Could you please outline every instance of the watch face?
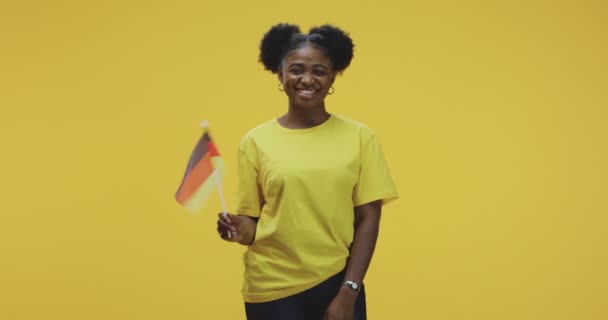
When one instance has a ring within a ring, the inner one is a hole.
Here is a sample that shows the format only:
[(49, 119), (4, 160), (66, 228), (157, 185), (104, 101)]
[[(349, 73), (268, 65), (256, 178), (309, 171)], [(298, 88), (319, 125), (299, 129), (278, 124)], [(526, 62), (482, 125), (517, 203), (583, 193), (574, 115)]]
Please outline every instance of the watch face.
[(356, 282), (352, 281), (347, 281), (343, 283), (343, 284), (347, 286), (353, 290), (357, 291), (359, 290), (359, 286)]

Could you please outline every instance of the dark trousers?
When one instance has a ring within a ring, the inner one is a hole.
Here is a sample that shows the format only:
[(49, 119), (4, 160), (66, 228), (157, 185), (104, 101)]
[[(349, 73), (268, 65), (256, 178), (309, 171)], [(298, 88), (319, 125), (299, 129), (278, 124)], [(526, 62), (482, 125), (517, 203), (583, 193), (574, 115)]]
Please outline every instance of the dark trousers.
[[(257, 303), (245, 303), (246, 316), (248, 320), (323, 320), (324, 316), (329, 305), (338, 292), (342, 285), (344, 278), (344, 270), (314, 287), (303, 292), (284, 298), (267, 302)], [(366, 320), (366, 306), (364, 285), (362, 287), (357, 298), (354, 311), (354, 320)]]

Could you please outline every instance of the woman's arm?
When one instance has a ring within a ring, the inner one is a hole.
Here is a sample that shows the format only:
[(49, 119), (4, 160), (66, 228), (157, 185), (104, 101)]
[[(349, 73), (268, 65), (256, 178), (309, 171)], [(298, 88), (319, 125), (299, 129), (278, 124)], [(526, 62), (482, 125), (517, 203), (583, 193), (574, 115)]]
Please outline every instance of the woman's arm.
[[(344, 280), (348, 280), (356, 282), (361, 285), (372, 258), (376, 243), (379, 231), (379, 227), (382, 205), (382, 201), (378, 200), (354, 208), (355, 216), (355, 230), (353, 242), (350, 249), (350, 255), (347, 264), (345, 276)], [(326, 319), (352, 319), (354, 306), (358, 294), (359, 293), (345, 286), (341, 286), (338, 294), (329, 306)]]
[(371, 261), (375, 247), (379, 231), (379, 227), (382, 205), (381, 200), (371, 202), (354, 208), (355, 214), (355, 228), (354, 239), (350, 251), (350, 256), (348, 261), (344, 280), (354, 281), (361, 285)]

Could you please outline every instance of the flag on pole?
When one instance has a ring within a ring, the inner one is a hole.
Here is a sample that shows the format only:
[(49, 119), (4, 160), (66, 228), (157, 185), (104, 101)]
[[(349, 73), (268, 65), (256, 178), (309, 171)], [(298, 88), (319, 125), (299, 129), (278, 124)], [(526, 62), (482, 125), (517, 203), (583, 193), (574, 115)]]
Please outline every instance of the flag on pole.
[(223, 196), (220, 181), (224, 176), (226, 172), (225, 164), (212, 140), (207, 127), (207, 123), (203, 122), (201, 126), (205, 127), (205, 131), (195, 147), (192, 153), (182, 181), (175, 195), (176, 201), (193, 213), (199, 212), (206, 202), (213, 190), (217, 187), (223, 204)]

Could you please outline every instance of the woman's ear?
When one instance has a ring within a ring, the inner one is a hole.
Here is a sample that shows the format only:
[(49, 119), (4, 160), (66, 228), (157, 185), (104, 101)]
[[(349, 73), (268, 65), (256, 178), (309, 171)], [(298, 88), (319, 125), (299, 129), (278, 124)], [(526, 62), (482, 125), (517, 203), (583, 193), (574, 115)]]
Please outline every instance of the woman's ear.
[(333, 71), (330, 78), (330, 85), (333, 85), (334, 82), (338, 73), (335, 71)]
[(277, 72), (277, 74), (278, 80), (281, 82), (279, 83), (283, 83), (283, 78), (282, 69), (280, 66)]

